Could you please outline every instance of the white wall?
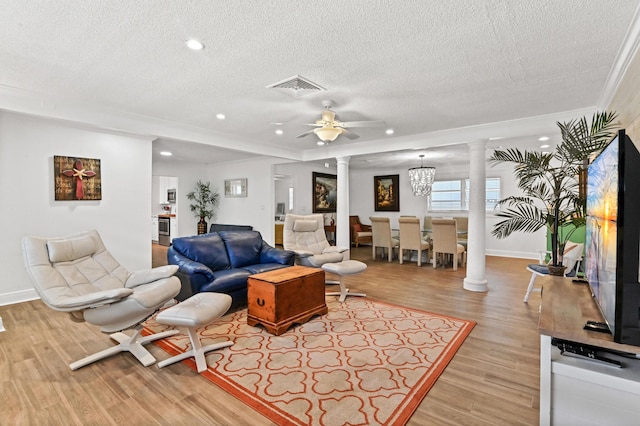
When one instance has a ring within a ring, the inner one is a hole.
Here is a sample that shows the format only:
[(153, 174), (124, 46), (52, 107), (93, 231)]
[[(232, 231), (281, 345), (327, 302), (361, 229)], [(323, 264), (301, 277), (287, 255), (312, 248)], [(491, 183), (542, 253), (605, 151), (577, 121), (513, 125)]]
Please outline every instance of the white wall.
[[(151, 200), (151, 140), (91, 130), (63, 122), (0, 111), (0, 197), (2, 204), (0, 211), (0, 222), (3, 232), (0, 241), (0, 268), (2, 275), (0, 282), (0, 305), (35, 298), (36, 294), (23, 266), (21, 240), (24, 235), (49, 236), (60, 236), (92, 228), (98, 229), (106, 245), (116, 258), (130, 271), (151, 266), (151, 234), (149, 213)], [(101, 159), (102, 201), (54, 201), (53, 155)]]
[[(274, 176), (274, 163), (279, 161), (273, 158), (262, 157), (243, 161), (234, 161), (209, 167), (209, 177), (213, 187), (220, 187), (220, 206), (216, 222), (223, 224), (250, 225), (256, 230), (260, 232), (266, 242), (273, 245), (274, 241), (275, 191)], [(247, 178), (247, 197), (224, 197), (224, 180)]]

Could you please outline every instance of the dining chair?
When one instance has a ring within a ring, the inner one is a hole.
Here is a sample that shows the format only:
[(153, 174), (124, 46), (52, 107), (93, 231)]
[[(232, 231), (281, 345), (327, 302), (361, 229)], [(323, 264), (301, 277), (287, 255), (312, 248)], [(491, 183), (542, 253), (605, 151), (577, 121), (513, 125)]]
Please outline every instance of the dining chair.
[(422, 257), (422, 253), (426, 252), (428, 260), (431, 246), (429, 242), (423, 240), (421, 235), (420, 222), (417, 217), (399, 217), (399, 231), (400, 235), (399, 246), (399, 263), (403, 265), (403, 261), (405, 250), (413, 251), (417, 251), (417, 266), (421, 266)]
[(383, 254), (386, 249), (388, 253), (388, 261), (391, 262), (393, 257), (393, 250), (399, 247), (399, 243), (398, 239), (392, 237), (390, 221), (389, 217), (379, 217), (373, 216), (369, 218), (372, 225), (372, 258), (376, 260), (376, 248), (382, 248)]
[(464, 216), (453, 217), (456, 221), (458, 243), (462, 244), (466, 250), (468, 235), (468, 217)]
[(423, 239), (427, 240), (428, 242), (431, 238), (432, 234), (432, 216), (424, 216), (423, 225)]
[(433, 238), (432, 257), (433, 267), (437, 268), (437, 254), (450, 254), (454, 257), (453, 266), (453, 270), (456, 271), (459, 262), (461, 266), (465, 266), (466, 262), (466, 251), (464, 246), (458, 243), (457, 238), (457, 234), (456, 219), (433, 219), (432, 222)]

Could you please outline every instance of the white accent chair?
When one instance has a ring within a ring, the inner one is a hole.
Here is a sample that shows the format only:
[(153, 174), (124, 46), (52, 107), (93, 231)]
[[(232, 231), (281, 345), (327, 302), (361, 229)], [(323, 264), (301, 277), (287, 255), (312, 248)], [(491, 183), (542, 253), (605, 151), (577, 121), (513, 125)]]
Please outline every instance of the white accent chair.
[[(70, 368), (74, 370), (123, 351), (130, 351), (145, 367), (152, 364), (157, 360), (142, 346), (152, 341), (176, 334), (177, 329), (140, 338), (143, 322), (175, 297), (181, 289), (180, 280), (174, 276), (178, 269), (176, 265), (165, 266), (133, 272), (129, 272), (115, 260), (105, 247), (97, 231), (90, 230), (65, 237), (50, 238), (24, 237), (22, 243), (25, 266), (37, 292), (45, 304), (56, 311), (69, 312), (75, 322), (85, 321), (99, 327), (119, 344), (70, 364)], [(130, 328), (135, 330), (131, 337), (122, 331)]]
[[(584, 247), (584, 243), (575, 243), (570, 241), (566, 243), (561, 260), (563, 264), (566, 268), (564, 272), (564, 277), (575, 277), (580, 267)], [(539, 264), (529, 264), (527, 270), (532, 273), (523, 302), (527, 303), (531, 293), (534, 291), (540, 291), (540, 288), (534, 288), (535, 279), (539, 276), (545, 276), (549, 275), (549, 269), (548, 264), (545, 264), (545, 257), (551, 252), (543, 250), (539, 250)]]
[(464, 246), (458, 243), (457, 236), (457, 227), (455, 219), (438, 219), (434, 218), (432, 221), (433, 227), (433, 239), (432, 256), (433, 268), (437, 267), (437, 254), (449, 254), (453, 256), (453, 270), (456, 271), (459, 264), (464, 267), (466, 263), (466, 251)]
[(405, 250), (413, 251), (417, 251), (417, 266), (421, 266), (423, 252), (425, 252), (428, 260), (429, 258), (429, 251), (431, 247), (430, 243), (422, 239), (422, 233), (420, 227), (420, 220), (416, 217), (399, 217), (399, 231), (400, 235), (399, 244), (399, 263), (403, 264)]
[[(331, 246), (327, 240), (324, 228), (324, 216), (320, 214), (303, 215), (287, 214), (285, 218), (283, 233), (283, 249), (296, 252), (296, 263), (303, 266), (320, 268), (327, 263), (337, 263), (344, 261), (344, 254), (348, 249), (347, 247)], [(327, 281), (327, 283), (338, 284), (338, 281)]]
[(390, 221), (389, 217), (381, 217), (373, 216), (369, 218), (372, 225), (372, 258), (376, 260), (376, 248), (383, 248), (383, 256), (386, 249), (388, 256), (388, 261), (391, 262), (393, 258), (393, 251), (399, 247), (399, 240), (395, 238), (392, 238), (391, 231)]

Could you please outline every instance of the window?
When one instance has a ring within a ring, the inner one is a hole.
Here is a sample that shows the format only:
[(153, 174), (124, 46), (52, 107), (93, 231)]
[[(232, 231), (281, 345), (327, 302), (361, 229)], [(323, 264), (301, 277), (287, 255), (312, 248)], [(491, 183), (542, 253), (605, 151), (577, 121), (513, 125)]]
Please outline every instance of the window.
[(431, 210), (435, 211), (450, 210), (463, 210), (463, 201), (462, 196), (463, 194), (461, 190), (462, 180), (452, 180), (450, 181), (435, 181), (432, 186), (431, 199)]
[[(469, 193), (470, 183), (469, 179), (460, 179), (458, 180), (437, 181), (433, 183), (430, 199), (430, 211), (457, 211), (469, 209)], [(486, 178), (486, 187), (485, 210), (493, 210), (495, 206), (500, 198), (500, 189), (501, 183), (500, 178)]]

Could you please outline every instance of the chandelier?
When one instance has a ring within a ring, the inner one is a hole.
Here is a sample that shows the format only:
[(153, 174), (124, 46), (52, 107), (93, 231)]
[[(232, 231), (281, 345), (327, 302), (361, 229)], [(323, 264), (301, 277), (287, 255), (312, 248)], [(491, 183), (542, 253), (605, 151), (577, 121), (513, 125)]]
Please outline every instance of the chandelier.
[(424, 167), (422, 162), (424, 155), (419, 155), (421, 162), (421, 166), (408, 169), (410, 179), (410, 183), (414, 196), (425, 196), (430, 195), (435, 176), (436, 167)]

